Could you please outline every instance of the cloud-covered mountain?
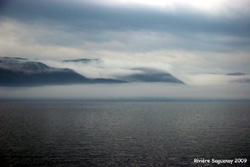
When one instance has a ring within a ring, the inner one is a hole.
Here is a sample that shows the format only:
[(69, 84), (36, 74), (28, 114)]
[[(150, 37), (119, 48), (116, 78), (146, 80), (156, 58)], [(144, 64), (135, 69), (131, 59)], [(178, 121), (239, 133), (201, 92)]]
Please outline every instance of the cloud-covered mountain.
[[(0, 74), (1, 78), (0, 81), (0, 85), (5, 86), (30, 86), (47, 85), (51, 85), (78, 84), (82, 84), (86, 83), (90, 84), (95, 83), (103, 83), (107, 84), (112, 83), (119, 83), (142, 82), (158, 82), (179, 84), (183, 84), (185, 83), (176, 78), (167, 72), (151, 68), (132, 68), (128, 69), (133, 73), (124, 75), (124, 74), (117, 75), (110, 78), (98, 78), (100, 77), (93, 78), (89, 78), (82, 75), (69, 68), (54, 68), (53, 66), (49, 66), (41, 62), (28, 60), (28, 59), (21, 58), (1, 57), (0, 60)], [(79, 59), (75, 60), (71, 60), (63, 61), (63, 63), (70, 63), (72, 64), (82, 62), (81, 68), (86, 68), (84, 64), (88, 63), (92, 61), (100, 61), (97, 59)]]
[(234, 83), (245, 83), (249, 84), (250, 83), (250, 79), (248, 78), (243, 78), (245, 79), (239, 79), (231, 81)]
[(229, 73), (225, 75), (235, 76), (239, 76), (246, 75), (246, 74), (241, 72), (238, 72), (234, 73)]
[(126, 81), (117, 80), (113, 79), (99, 78), (92, 79), (83, 76), (70, 69), (64, 68), (53, 68), (46, 65), (40, 62), (34, 61), (30, 61), (26, 59), (20, 58), (16, 58), (4, 57), (0, 59), (0, 85), (5, 86), (29, 86), (48, 85), (52, 85), (56, 84), (59, 85), (68, 84), (91, 83), (123, 83)]
[(139, 73), (132, 74), (118, 77), (119, 79), (124, 80), (130, 82), (167, 82), (171, 83), (184, 84), (184, 82), (180, 80), (168, 73), (160, 70), (149, 68), (135, 68), (133, 69), (139, 71)]
[[(120, 73), (112, 76), (112, 78), (117, 78), (115, 79), (122, 80), (128, 82), (163, 82), (167, 83), (184, 84), (184, 82), (178, 79), (169, 73), (162, 70), (156, 69), (152, 67), (131, 67), (127, 67), (127, 70), (131, 72), (128, 74), (122, 74)], [(82, 68), (86, 67), (87, 63), (93, 62), (97, 63), (100, 67), (97, 66), (96, 68), (102, 68), (106, 65), (102, 64), (102, 60), (98, 59), (77, 59), (75, 60), (69, 60), (65, 61), (65, 60), (62, 62), (78, 63), (80, 62), (85, 64), (81, 66)], [(108, 68), (112, 68), (114, 67), (110, 67)]]
[(98, 59), (92, 59), (82, 58), (84, 59), (80, 59), (68, 60), (63, 60), (63, 62), (74, 62), (78, 63), (78, 62), (82, 63), (86, 63), (93, 62), (93, 61), (97, 62), (100, 60)]

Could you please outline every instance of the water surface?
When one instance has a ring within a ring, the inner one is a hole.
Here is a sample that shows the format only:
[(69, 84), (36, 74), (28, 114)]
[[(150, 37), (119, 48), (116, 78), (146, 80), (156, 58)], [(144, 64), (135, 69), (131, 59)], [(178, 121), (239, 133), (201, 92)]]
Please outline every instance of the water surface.
[(205, 165), (203, 164), (194, 164), (194, 158), (219, 159), (247, 158), (250, 162), (250, 103), (243, 102), (239, 103), (219, 102), (210, 102), (206, 103), (196, 102), (156, 102), (152, 103), (146, 102), (96, 102), (92, 103), (84, 102), (53, 102), (49, 103), (41, 102), (21, 102), (17, 103), (11, 102), (2, 102), (0, 105), (0, 166), (117, 166), (176, 166)]

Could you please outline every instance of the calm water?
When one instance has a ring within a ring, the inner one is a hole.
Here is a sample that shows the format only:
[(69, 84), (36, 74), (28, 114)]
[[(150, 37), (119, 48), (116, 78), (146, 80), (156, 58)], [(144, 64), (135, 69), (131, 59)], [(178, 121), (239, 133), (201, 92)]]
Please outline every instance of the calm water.
[(197, 166), (204, 166), (204, 164), (194, 164), (194, 158), (219, 159), (247, 158), (250, 162), (250, 103), (206, 103), (162, 102), (156, 103), (132, 102), (80, 103), (22, 103), (2, 102), (0, 105), (0, 166), (116, 166), (188, 166), (192, 165)]

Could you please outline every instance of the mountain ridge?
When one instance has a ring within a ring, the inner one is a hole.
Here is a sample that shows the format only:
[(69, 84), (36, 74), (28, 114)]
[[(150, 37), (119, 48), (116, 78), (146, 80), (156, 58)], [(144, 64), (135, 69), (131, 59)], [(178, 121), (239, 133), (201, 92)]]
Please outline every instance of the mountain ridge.
[(102, 83), (126, 83), (126, 81), (119, 80), (107, 78), (88, 78), (75, 72), (74, 70), (66, 68), (53, 68), (43, 63), (34, 61), (28, 61), (28, 59), (3, 57), (4, 58), (0, 58), (0, 85), (5, 86), (31, 86), (52, 85), (75, 84), (84, 84), (89, 83), (93, 84)]
[[(123, 83), (142, 82), (146, 83), (155, 82), (159, 82), (179, 84), (185, 84), (184, 82), (175, 77), (169, 73), (158, 69), (152, 68), (130, 68), (131, 71), (134, 71), (134, 73), (126, 75), (118, 75), (111, 78), (88, 78), (84, 76), (69, 68), (55, 68), (47, 65), (41, 62), (34, 60), (30, 60), (25, 58), (13, 57), (0, 57), (0, 86), (29, 86), (52, 85), (79, 84), (104, 84)], [(63, 60), (64, 63), (72, 62), (76, 63), (80, 62), (84, 62), (99, 61), (99, 59), (84, 59), (68, 60)]]

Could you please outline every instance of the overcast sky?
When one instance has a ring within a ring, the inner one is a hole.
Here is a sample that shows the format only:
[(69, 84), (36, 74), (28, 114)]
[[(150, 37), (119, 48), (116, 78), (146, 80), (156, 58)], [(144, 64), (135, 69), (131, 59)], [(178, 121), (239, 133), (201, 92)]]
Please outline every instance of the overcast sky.
[[(105, 76), (99, 68), (106, 69), (106, 76), (121, 72), (128, 67), (152, 67), (164, 70), (169, 72), (189, 85), (222, 85), (232, 83), (236, 80), (246, 80), (250, 78), (250, 0), (188, 0), (153, 0), (52, 0), (5, 0), (0, 2), (0, 56), (21, 57), (40, 60), (52, 66), (65, 67), (65, 64), (59, 62), (59, 60), (85, 58), (98, 58), (103, 60), (101, 64), (92, 64), (92, 67), (88, 67), (88, 71), (71, 64), (71, 68), (82, 74), (92, 77)], [(228, 76), (223, 74), (236, 72), (247, 73), (243, 76)], [(243, 89), (249, 93), (249, 83)]]

